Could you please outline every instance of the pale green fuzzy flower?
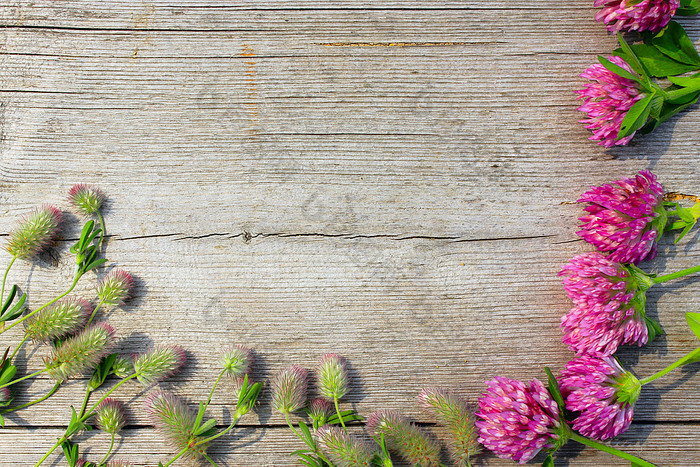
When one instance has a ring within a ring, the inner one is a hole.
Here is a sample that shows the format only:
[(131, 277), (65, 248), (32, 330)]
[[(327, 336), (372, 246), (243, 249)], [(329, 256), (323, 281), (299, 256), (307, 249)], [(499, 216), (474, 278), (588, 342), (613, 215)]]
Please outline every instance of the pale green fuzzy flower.
[(126, 424), (126, 415), (123, 403), (117, 400), (110, 398), (106, 398), (97, 407), (97, 412), (96, 421), (98, 428), (110, 434), (117, 434)]
[(440, 465), (440, 447), (421, 430), (398, 411), (388, 410), (381, 410), (371, 415), (367, 421), (367, 430), (378, 440), (383, 433), (388, 448), (396, 452), (410, 462), (412, 466), (429, 467), (436, 467)]
[(97, 285), (97, 294), (101, 302), (110, 306), (116, 306), (122, 304), (131, 294), (134, 284), (132, 276), (124, 270), (116, 268), (111, 270)]
[(47, 341), (68, 335), (80, 329), (86, 322), (92, 312), (92, 306), (86, 300), (75, 298), (65, 298), (36, 313), (25, 320), (24, 325), (26, 334), (35, 341)]
[(307, 412), (315, 427), (320, 427), (324, 425), (333, 412), (333, 407), (327, 399), (316, 397), (310, 403)]
[(336, 467), (370, 467), (374, 465), (372, 462), (375, 455), (379, 452), (371, 448), (369, 444), (347, 433), (339, 427), (326, 425), (320, 428), (317, 433), (318, 442), (320, 447), (323, 452)]
[(113, 364), (112, 369), (113, 373), (119, 378), (124, 378), (134, 374), (134, 368), (132, 359), (129, 358), (122, 355), (118, 355)]
[(73, 186), (69, 191), (69, 201), (76, 209), (81, 214), (87, 217), (98, 212), (106, 198), (105, 194), (98, 188), (93, 186), (81, 183)]
[(293, 365), (283, 370), (275, 376), (272, 382), (272, 407), (282, 413), (288, 414), (304, 407), (306, 403), (307, 396), (308, 374), (307, 370), (297, 365)]
[(330, 353), (323, 356), (317, 369), (318, 388), (320, 395), (331, 400), (340, 399), (347, 394), (349, 385), (349, 380), (345, 363), (343, 358), (336, 354)]
[(253, 361), (252, 353), (250, 349), (242, 345), (237, 344), (224, 351), (221, 362), (226, 375), (232, 378), (237, 379), (242, 377), (249, 372)]
[(42, 251), (49, 244), (56, 234), (62, 217), (61, 211), (57, 208), (51, 205), (46, 204), (41, 207), (36, 209), (21, 221), (9, 235), (6, 247), (7, 251), (14, 257), (25, 259), (32, 258)]
[(158, 346), (136, 357), (133, 365), (137, 378), (142, 384), (147, 385), (157, 382), (175, 373), (184, 365), (186, 358), (184, 351), (180, 347), (173, 345)]
[(46, 366), (50, 375), (55, 379), (61, 381), (81, 374), (96, 367), (102, 358), (108, 354), (114, 342), (114, 329), (106, 323), (100, 323), (89, 326), (76, 335), (71, 337), (59, 344), (45, 360)]

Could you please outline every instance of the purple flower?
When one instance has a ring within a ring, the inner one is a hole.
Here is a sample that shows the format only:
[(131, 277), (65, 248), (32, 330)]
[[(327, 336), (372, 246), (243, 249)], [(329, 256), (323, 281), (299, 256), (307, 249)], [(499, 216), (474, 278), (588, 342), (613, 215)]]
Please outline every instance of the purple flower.
[(388, 448), (397, 452), (414, 466), (433, 467), (440, 465), (439, 446), (420, 429), (399, 412), (394, 410), (381, 410), (372, 414), (367, 420), (367, 431), (378, 440), (383, 433)]
[(19, 222), (17, 226), (10, 233), (7, 242), (6, 250), (15, 258), (29, 259), (36, 256), (45, 248), (46, 248), (56, 235), (62, 218), (62, 212), (57, 208), (49, 204), (45, 204), (31, 213)]
[[(598, 144), (609, 148), (615, 145), (627, 145), (635, 133), (619, 139), (618, 136), (622, 122), (627, 112), (643, 96), (636, 82), (613, 73), (600, 64), (593, 64), (579, 76), (593, 81), (584, 85), (584, 89), (576, 91), (580, 99), (584, 99), (584, 104), (577, 109), (586, 113), (589, 117), (579, 121), (585, 123), (587, 129), (592, 130), (593, 134), (589, 139), (600, 142)], [(615, 56), (609, 56), (608, 60), (630, 72), (634, 73), (631, 68), (622, 58)]]
[(372, 461), (376, 452), (368, 443), (349, 434), (339, 427), (325, 425), (326, 426), (320, 428), (316, 434), (318, 439), (318, 443), (321, 449), (333, 463), (336, 467), (370, 467), (374, 465)]
[(585, 208), (587, 214), (579, 219), (582, 223), (578, 235), (602, 252), (610, 252), (609, 258), (616, 262), (637, 264), (645, 259), (654, 259), (657, 249), (656, 242), (662, 234), (667, 222), (667, 216), (663, 204), (663, 187), (656, 181), (656, 177), (649, 171), (643, 170), (636, 177), (619, 180), (612, 183), (591, 188), (582, 195), (578, 202), (590, 203)]
[(566, 409), (580, 413), (573, 422), (572, 427), (585, 436), (601, 440), (612, 438), (626, 431), (631, 424), (634, 404), (639, 395), (641, 385), (636, 377), (623, 369), (613, 357), (599, 357), (583, 356), (568, 362), (559, 379), (560, 388), (565, 399)]
[(611, 260), (596, 251), (576, 256), (564, 266), (559, 274), (569, 297), (574, 301), (574, 308), (561, 319), (561, 328), (564, 333), (563, 342), (578, 355), (584, 354), (605, 356), (614, 354), (620, 345), (627, 344), (645, 345), (649, 339), (649, 330), (644, 308), (644, 293), (629, 268)]
[(557, 404), (539, 380), (534, 379), (527, 384), (520, 381), (502, 377), (498, 377), (486, 382), (488, 389), (478, 401), (479, 411), (475, 415), (482, 419), (475, 422), (480, 432), (479, 442), (492, 451), (500, 458), (513, 460), (523, 464), (529, 461), (543, 448), (555, 448), (562, 439), (560, 432), (562, 425), (559, 419), (559, 412)]
[(596, 15), (595, 19), (606, 24), (607, 29), (611, 32), (630, 31), (649, 31), (655, 34), (667, 25), (680, 5), (680, 0), (645, 0), (638, 2), (627, 0), (595, 0), (594, 7), (603, 7)]

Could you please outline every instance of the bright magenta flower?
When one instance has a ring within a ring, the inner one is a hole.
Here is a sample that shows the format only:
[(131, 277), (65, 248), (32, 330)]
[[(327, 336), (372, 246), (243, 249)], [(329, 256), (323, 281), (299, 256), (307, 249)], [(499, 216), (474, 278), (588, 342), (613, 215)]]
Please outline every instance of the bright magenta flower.
[(594, 7), (603, 7), (596, 15), (596, 20), (605, 23), (609, 32), (634, 31), (649, 31), (655, 34), (667, 25), (680, 5), (680, 0), (646, 0), (635, 2), (628, 0), (595, 0)]

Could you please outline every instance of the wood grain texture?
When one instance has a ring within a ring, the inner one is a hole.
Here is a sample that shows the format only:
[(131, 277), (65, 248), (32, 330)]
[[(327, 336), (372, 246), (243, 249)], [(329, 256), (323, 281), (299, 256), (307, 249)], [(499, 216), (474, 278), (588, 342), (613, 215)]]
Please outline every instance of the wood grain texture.
[[(346, 356), (351, 365), (352, 391), (345, 403), (366, 416), (378, 408), (397, 408), (431, 429), (433, 420), (414, 405), (416, 395), (424, 385), (444, 385), (475, 399), (489, 378), (501, 373), (519, 379), (542, 378), (544, 364), (559, 370), (571, 356), (561, 341), (558, 318), (571, 307), (555, 274), (571, 256), (591, 249), (575, 235), (580, 206), (570, 205), (585, 188), (651, 167), (669, 190), (698, 194), (698, 112), (686, 112), (627, 147), (606, 151), (587, 140), (573, 91), (582, 85), (577, 75), (600, 55), (609, 53), (616, 43), (593, 19), (595, 8), (538, 1), (308, 2), (215, 2), (10, 2), (0, 6), (0, 232), (7, 233), (18, 216), (45, 200), (66, 207), (65, 193), (75, 181), (98, 183), (107, 193), (108, 258), (137, 277), (136, 299), (108, 315), (120, 338), (119, 349), (133, 353), (156, 343), (178, 343), (187, 348), (190, 364), (164, 386), (193, 401), (204, 399), (217, 373), (219, 349), (240, 342), (256, 348), (255, 377), (265, 379), (292, 362), (313, 368), (322, 353), (334, 351)], [(664, 466), (698, 466), (700, 412), (697, 364), (644, 388), (633, 426), (623, 439), (624, 447)], [(660, 320), (667, 334), (644, 350), (625, 349), (620, 356), (639, 376), (649, 375), (692, 349), (697, 343), (681, 316), (700, 307), (697, 282), (692, 279), (656, 287), (649, 292), (649, 313)], [(7, 417), (7, 428), (0, 431), (1, 465), (34, 465), (69, 420), (69, 405), (81, 403), (84, 379), (68, 383), (50, 401)], [(294, 465), (287, 454), (298, 447), (278, 414), (270, 413), (267, 387), (259, 411), (244, 421), (244, 429), (211, 448), (224, 466)], [(34, 307), (69, 286), (73, 269), (65, 240), (35, 263), (15, 265), (9, 277), (27, 292)], [(132, 402), (131, 420), (120, 453), (140, 466), (166, 459), (170, 451), (154, 433), (142, 409), (144, 389), (135, 384), (117, 391), (118, 397)], [(676, 245), (666, 237), (650, 270), (671, 271), (699, 263), (696, 233)], [(605, 455), (571, 447), (558, 462), (572, 466), (625, 465)], [(230, 387), (225, 384), (210, 413), (223, 423), (230, 417)], [(50, 381), (41, 378), (18, 387), (22, 404), (49, 388)], [(45, 349), (28, 346), (19, 355), (31, 357), (24, 372), (38, 368)], [(97, 456), (107, 446), (99, 435), (90, 434), (85, 442)], [(77, 292), (92, 299), (95, 275), (82, 279)], [(62, 239), (78, 236), (78, 219), (70, 216)], [(697, 44), (700, 28), (696, 19), (683, 22)], [(20, 331), (1, 335), (2, 347), (18, 341)], [(484, 465), (510, 465), (487, 455)]]

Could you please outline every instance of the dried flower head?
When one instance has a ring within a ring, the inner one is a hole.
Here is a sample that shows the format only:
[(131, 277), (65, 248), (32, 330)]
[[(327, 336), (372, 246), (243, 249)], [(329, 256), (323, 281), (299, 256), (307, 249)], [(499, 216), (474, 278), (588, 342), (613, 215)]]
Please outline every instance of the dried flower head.
[(562, 269), (559, 275), (563, 277), (563, 283), (568, 295), (574, 303), (574, 307), (569, 313), (562, 317), (561, 328), (564, 333), (563, 342), (579, 355), (613, 355), (620, 345), (627, 344), (645, 345), (649, 339), (649, 329), (652, 325), (646, 317), (644, 289), (638, 285), (636, 277), (642, 277), (633, 273), (630, 268), (609, 259), (597, 252), (591, 252), (574, 257)]
[(103, 304), (113, 306), (117, 306), (121, 304), (130, 297), (134, 284), (132, 276), (122, 269), (114, 268), (97, 284), (97, 294)]
[(650, 171), (642, 170), (636, 177), (619, 180), (612, 183), (592, 188), (583, 194), (578, 201), (589, 204), (585, 208), (587, 215), (580, 218), (581, 230), (577, 234), (603, 252), (610, 252), (609, 259), (613, 261), (636, 264), (645, 259), (653, 259), (657, 250), (656, 243), (661, 236), (667, 223), (667, 215), (663, 203), (664, 190)]
[(91, 305), (88, 301), (77, 298), (64, 298), (28, 317), (24, 322), (25, 332), (29, 337), (35, 341), (47, 341), (69, 335), (83, 327), (91, 314), (93, 309)]
[(44, 360), (49, 373), (54, 379), (61, 381), (81, 374), (96, 367), (102, 358), (108, 354), (114, 342), (114, 329), (106, 323), (97, 323), (85, 328), (79, 333), (67, 339), (54, 348), (50, 356)]
[(137, 375), (137, 379), (144, 385), (148, 385), (160, 381), (177, 372), (186, 363), (186, 358), (184, 350), (178, 346), (172, 345), (159, 345), (135, 357), (133, 365), (134, 370)]
[[(619, 139), (620, 129), (625, 116), (630, 109), (636, 102), (644, 97), (638, 85), (635, 81), (622, 77), (608, 70), (601, 64), (593, 64), (579, 76), (592, 81), (584, 85), (584, 89), (575, 91), (584, 102), (578, 109), (588, 115), (587, 119), (580, 120), (581, 123), (585, 123), (587, 129), (592, 130), (593, 134), (589, 139), (600, 142), (598, 144), (609, 148), (616, 145), (626, 145), (632, 140), (634, 133)], [(611, 56), (607, 60), (634, 74), (631, 68), (621, 57)]]
[(648, 31), (655, 33), (664, 28), (675, 14), (680, 5), (680, 0), (644, 0), (640, 1), (624, 0), (595, 0), (594, 7), (603, 7), (596, 15), (595, 20), (605, 23), (609, 32)]
[(118, 355), (115, 360), (113, 364), (112, 369), (113, 373), (119, 378), (124, 378), (134, 374), (134, 368), (132, 359), (122, 355)]
[(366, 427), (370, 434), (377, 439), (384, 435), (387, 447), (402, 456), (414, 466), (433, 467), (440, 465), (440, 447), (420, 429), (399, 412), (394, 410), (381, 410), (374, 413), (368, 418)]
[(318, 397), (310, 401), (307, 411), (310, 418), (313, 422), (315, 426), (319, 427), (324, 425), (333, 412), (333, 407), (327, 399)]
[(534, 379), (527, 384), (520, 381), (502, 377), (497, 377), (487, 383), (488, 389), (478, 401), (479, 411), (475, 415), (480, 418), (475, 423), (480, 432), (479, 442), (492, 451), (500, 458), (513, 460), (523, 464), (529, 461), (542, 449), (558, 447), (560, 441), (565, 443), (565, 437), (561, 436), (561, 425), (558, 406), (540, 380)]
[(347, 394), (349, 385), (349, 378), (345, 362), (343, 358), (337, 354), (330, 353), (323, 356), (317, 368), (318, 389), (321, 396), (325, 397), (331, 400), (340, 399)]
[(99, 188), (86, 184), (80, 183), (73, 186), (69, 191), (69, 195), (68, 196), (70, 204), (81, 214), (87, 217), (99, 211), (106, 197), (104, 193)]
[(27, 259), (34, 257), (46, 247), (47, 247), (58, 231), (59, 226), (62, 218), (62, 212), (57, 208), (48, 204), (35, 209), (35, 210), (19, 222), (17, 226), (10, 232), (6, 247), (7, 251), (14, 257), (18, 258)]
[(120, 401), (110, 398), (106, 398), (100, 403), (96, 409), (97, 413), (96, 418), (96, 422), (99, 429), (111, 434), (117, 434), (126, 424), (126, 413), (124, 409), (124, 404)]
[(566, 409), (579, 413), (571, 426), (583, 435), (594, 439), (605, 440), (616, 436), (626, 431), (632, 422), (635, 403), (640, 393), (641, 385), (636, 377), (622, 368), (614, 357), (598, 357), (582, 356), (568, 362), (559, 379), (560, 388), (565, 399)]
[(326, 425), (318, 430), (316, 434), (320, 448), (333, 464), (338, 467), (370, 467), (374, 465), (372, 462), (374, 456), (377, 452), (367, 442), (347, 433), (339, 427)]
[(183, 456), (186, 460), (195, 461), (202, 457), (206, 452), (208, 443), (196, 445), (205, 438), (193, 435), (196, 418), (196, 413), (187, 406), (183, 400), (171, 393), (158, 390), (150, 393), (144, 403), (146, 411), (157, 431), (163, 435), (167, 443), (178, 451), (187, 450)]
[(306, 404), (307, 396), (308, 374), (307, 370), (297, 365), (293, 365), (277, 373), (271, 384), (272, 388), (272, 407), (279, 412), (287, 414), (303, 408)]
[(253, 357), (251, 349), (240, 344), (236, 344), (225, 350), (222, 356), (221, 362), (226, 375), (232, 378), (237, 379), (242, 377), (249, 372), (253, 362)]
[(482, 450), (478, 442), (478, 435), (475, 425), (474, 417), (466, 401), (458, 396), (446, 390), (438, 388), (427, 388), (422, 390), (418, 397), (419, 403), (436, 417), (440, 425), (445, 426), (448, 430), (450, 440), (448, 444), (448, 450), (456, 465), (466, 467), (470, 465), (470, 459)]

